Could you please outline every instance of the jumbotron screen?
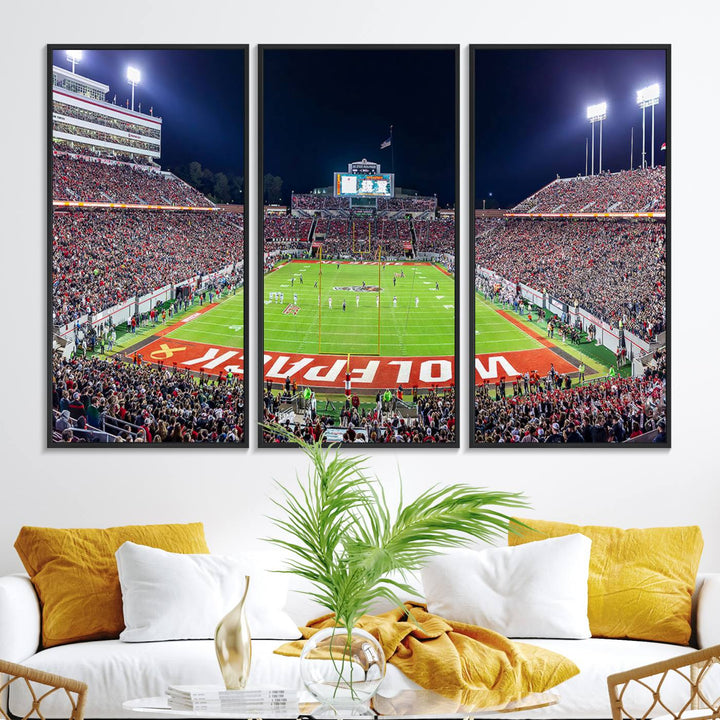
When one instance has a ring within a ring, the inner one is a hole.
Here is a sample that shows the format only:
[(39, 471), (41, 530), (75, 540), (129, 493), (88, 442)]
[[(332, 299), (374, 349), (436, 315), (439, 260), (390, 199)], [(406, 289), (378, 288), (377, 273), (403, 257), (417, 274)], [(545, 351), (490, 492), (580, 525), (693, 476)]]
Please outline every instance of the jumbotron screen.
[(339, 197), (382, 197), (389, 198), (394, 197), (394, 174), (365, 174), (335, 173), (334, 180), (334, 196)]

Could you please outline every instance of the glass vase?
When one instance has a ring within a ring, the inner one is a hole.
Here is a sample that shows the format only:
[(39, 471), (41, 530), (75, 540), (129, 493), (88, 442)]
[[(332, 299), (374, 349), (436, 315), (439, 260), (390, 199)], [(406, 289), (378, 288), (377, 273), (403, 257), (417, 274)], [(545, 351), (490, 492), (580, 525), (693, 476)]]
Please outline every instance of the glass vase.
[(245, 589), (240, 601), (218, 624), (215, 633), (215, 650), (226, 689), (233, 690), (245, 688), (250, 672), (252, 651), (251, 646), (251, 636), (245, 612), (245, 603), (249, 589), (250, 577), (245, 575)]
[(300, 657), (300, 668), (303, 684), (322, 706), (312, 713), (314, 717), (323, 716), (337, 717), (367, 714), (370, 701), (377, 691), (385, 675), (386, 663), (382, 647), (376, 638), (361, 628), (323, 628), (306, 641)]

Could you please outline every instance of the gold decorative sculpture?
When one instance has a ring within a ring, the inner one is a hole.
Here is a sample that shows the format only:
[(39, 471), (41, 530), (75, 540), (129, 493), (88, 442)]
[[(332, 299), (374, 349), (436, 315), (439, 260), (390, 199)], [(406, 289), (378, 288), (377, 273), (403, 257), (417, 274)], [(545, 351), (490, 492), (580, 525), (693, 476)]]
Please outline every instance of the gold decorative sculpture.
[(251, 637), (244, 607), (249, 588), (250, 576), (245, 576), (245, 590), (239, 603), (218, 623), (215, 633), (215, 649), (226, 689), (231, 690), (244, 689), (249, 678), (251, 663)]

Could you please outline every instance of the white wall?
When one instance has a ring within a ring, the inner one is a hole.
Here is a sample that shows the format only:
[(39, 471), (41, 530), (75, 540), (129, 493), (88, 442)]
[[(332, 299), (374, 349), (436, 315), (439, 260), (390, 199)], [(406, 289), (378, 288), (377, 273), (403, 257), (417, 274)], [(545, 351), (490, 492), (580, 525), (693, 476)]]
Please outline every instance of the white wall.
[[(537, 517), (623, 526), (699, 523), (706, 538), (702, 569), (720, 571), (720, 476), (718, 458), (717, 379), (716, 276), (719, 263), (717, 221), (704, 218), (703, 209), (717, 210), (717, 84), (718, 5), (690, 1), (641, 3), (612, 0), (591, 4), (565, 1), (487, 3), (427, 0), (341, 3), (324, 0), (276, 0), (272, 3), (127, 1), (121, 11), (105, 17), (95, 1), (84, 0), (60, 5), (27, 0), (4, 14), (3, 98), (9, 99), (2, 111), (0, 190), (2, 199), (2, 332), (0, 566), (2, 573), (21, 569), (12, 544), (22, 524), (65, 527), (204, 520), (211, 549), (222, 552), (260, 543), (256, 538), (270, 531), (262, 515), (271, 509), (266, 498), (273, 477), (289, 481), (301, 459), (294, 452), (218, 451), (66, 452), (45, 450), (45, 81), (45, 43), (348, 43), (441, 42), (462, 44), (461, 194), (463, 262), (467, 257), (468, 43), (673, 42), (672, 152), (673, 164), (672, 284), (674, 389), (672, 406), (673, 450), (606, 452), (596, 450), (520, 453), (500, 450), (375, 453), (370, 462), (375, 473), (390, 482), (401, 467), (408, 495), (436, 481), (458, 480), (527, 492)], [(250, 267), (256, 267), (255, 227), (256, 49), (251, 48), (251, 247)], [(462, 379), (467, 378), (467, 315), (462, 316)], [(256, 313), (255, 284), (251, 281), (251, 317)], [(462, 298), (467, 296), (467, 273), (463, 267)], [(461, 407), (463, 422), (468, 414), (466, 400)]]

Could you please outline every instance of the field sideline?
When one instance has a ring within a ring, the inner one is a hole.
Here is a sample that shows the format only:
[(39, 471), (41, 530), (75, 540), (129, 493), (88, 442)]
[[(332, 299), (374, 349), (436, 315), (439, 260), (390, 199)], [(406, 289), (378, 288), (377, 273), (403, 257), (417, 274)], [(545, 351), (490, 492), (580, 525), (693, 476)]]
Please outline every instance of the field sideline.
[[(545, 336), (542, 327), (510, 310), (504, 310), (488, 300), (480, 293), (475, 292), (475, 323), (476, 383), (486, 379), (492, 381), (500, 372), (511, 378), (510, 369), (520, 374), (534, 370), (545, 376), (553, 365), (558, 372), (575, 376), (581, 362), (586, 364), (586, 378), (605, 374), (609, 369), (581, 351), (581, 346), (562, 341), (557, 337), (551, 340)], [(501, 357), (500, 365), (491, 364)]]

